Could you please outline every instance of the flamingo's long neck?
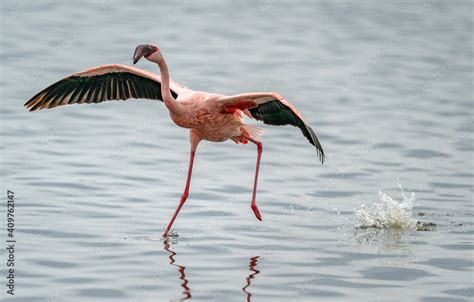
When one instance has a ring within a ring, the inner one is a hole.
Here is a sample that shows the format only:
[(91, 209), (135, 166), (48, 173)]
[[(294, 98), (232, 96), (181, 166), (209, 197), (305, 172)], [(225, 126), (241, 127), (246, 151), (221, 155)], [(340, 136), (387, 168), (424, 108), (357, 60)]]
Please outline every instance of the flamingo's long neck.
[(170, 80), (168, 68), (163, 56), (161, 56), (161, 60), (157, 62), (155, 62), (159, 65), (161, 76), (161, 93), (165, 104), (167, 108), (171, 111), (176, 111), (178, 108), (178, 103), (172, 95), (170, 89)]

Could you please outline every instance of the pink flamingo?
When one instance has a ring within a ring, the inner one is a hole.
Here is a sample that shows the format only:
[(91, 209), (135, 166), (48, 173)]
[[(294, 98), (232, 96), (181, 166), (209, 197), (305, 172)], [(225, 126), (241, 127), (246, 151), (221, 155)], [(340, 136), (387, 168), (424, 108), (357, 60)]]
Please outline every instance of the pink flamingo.
[(116, 64), (102, 66), (74, 74), (55, 83), (36, 94), (24, 105), (31, 111), (77, 103), (98, 103), (109, 100), (148, 99), (163, 101), (169, 112), (171, 118), (178, 126), (190, 129), (190, 138), (191, 152), (185, 190), (175, 211), (162, 236), (167, 235), (181, 209), (188, 197), (194, 159), (198, 144), (202, 140), (221, 142), (230, 139), (237, 143), (246, 144), (252, 141), (257, 147), (257, 158), (251, 207), (257, 219), (261, 222), (262, 218), (256, 203), (256, 194), (262, 148), (260, 136), (264, 129), (244, 124), (243, 115), (261, 121), (266, 124), (278, 126), (283, 125), (291, 125), (300, 128), (303, 134), (316, 149), (320, 162), (324, 162), (324, 152), (319, 141), (311, 127), (306, 123), (302, 115), (286, 100), (281, 96), (272, 92), (246, 93), (231, 96), (191, 90), (170, 79), (167, 65), (158, 46), (152, 45), (138, 45), (134, 53), (133, 61), (134, 65), (143, 57), (159, 65), (161, 76), (143, 70), (128, 66)]

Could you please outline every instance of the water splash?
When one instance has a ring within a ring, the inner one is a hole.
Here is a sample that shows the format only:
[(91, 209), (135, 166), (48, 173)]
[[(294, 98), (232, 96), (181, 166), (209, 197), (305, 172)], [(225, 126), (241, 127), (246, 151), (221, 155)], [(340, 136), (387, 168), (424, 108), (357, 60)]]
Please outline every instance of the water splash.
[(358, 209), (355, 210), (356, 220), (356, 228), (386, 228), (406, 230), (417, 230), (417, 220), (413, 218), (413, 214), (412, 212), (415, 199), (415, 195), (412, 191), (409, 197), (405, 193), (401, 185), (399, 185), (403, 201), (398, 201), (393, 199), (383, 192), (379, 191), (379, 201), (376, 202), (369, 206), (363, 205)]

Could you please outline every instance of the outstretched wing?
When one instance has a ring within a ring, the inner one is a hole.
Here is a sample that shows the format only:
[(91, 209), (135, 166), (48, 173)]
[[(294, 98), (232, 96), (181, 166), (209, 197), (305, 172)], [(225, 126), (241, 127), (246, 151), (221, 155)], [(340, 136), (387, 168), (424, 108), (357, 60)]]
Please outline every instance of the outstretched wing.
[(300, 128), (303, 134), (316, 149), (320, 160), (323, 164), (325, 156), (323, 149), (316, 135), (310, 126), (305, 122), (303, 117), (299, 111), (281, 96), (275, 93), (246, 93), (223, 98), (217, 101), (218, 105), (223, 113), (232, 113), (239, 109), (257, 120), (261, 121), (266, 124), (277, 126), (286, 125), (291, 125)]
[[(143, 70), (124, 65), (113, 64), (98, 67), (74, 74), (59, 81), (51, 85), (38, 93), (29, 100), (25, 105), (30, 111), (45, 109), (69, 104), (98, 103), (110, 100), (145, 99), (159, 100), (162, 101), (161, 88), (161, 77)], [(176, 98), (180, 91), (184, 88), (172, 80), (170, 84), (172, 95)]]

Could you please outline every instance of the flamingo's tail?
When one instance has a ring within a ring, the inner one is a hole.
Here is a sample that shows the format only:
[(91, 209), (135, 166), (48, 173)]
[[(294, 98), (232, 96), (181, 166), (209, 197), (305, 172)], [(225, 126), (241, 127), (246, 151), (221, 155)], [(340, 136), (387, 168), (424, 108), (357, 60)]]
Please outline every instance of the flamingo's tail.
[(255, 126), (249, 125), (244, 125), (242, 126), (245, 130), (254, 140), (259, 141), (264, 132), (264, 129)]

